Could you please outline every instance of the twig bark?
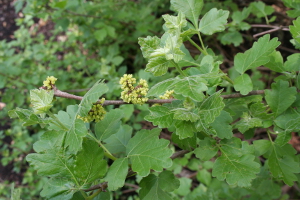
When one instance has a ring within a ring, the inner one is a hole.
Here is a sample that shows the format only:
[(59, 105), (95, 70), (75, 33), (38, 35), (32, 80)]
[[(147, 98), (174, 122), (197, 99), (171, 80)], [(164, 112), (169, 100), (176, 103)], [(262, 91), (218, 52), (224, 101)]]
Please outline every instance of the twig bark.
[[(237, 98), (254, 95), (259, 95), (264, 94), (264, 90), (259, 90), (255, 91), (248, 92), (250, 93), (249, 94), (245, 95), (238, 93), (227, 95), (221, 95), (221, 97), (225, 99), (232, 98)], [(57, 89), (55, 89), (54, 94), (55, 96), (60, 97), (78, 100), (82, 100), (83, 98), (83, 97), (70, 94), (66, 92), (61, 91)], [(154, 104), (156, 103), (161, 104), (166, 103), (170, 103), (173, 101), (178, 99), (149, 99), (146, 103), (150, 104)], [(116, 105), (129, 104), (121, 100), (105, 100), (105, 102), (101, 105), (105, 106), (112, 105)]]

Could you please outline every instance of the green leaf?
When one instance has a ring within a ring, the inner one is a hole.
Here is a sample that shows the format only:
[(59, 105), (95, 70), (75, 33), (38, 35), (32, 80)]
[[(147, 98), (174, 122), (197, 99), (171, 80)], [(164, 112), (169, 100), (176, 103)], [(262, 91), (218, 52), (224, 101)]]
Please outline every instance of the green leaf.
[(73, 162), (71, 158), (64, 156), (63, 149), (59, 148), (62, 144), (63, 133), (56, 131), (48, 131), (41, 136), (41, 140), (37, 141), (34, 145), (34, 149), (39, 153), (34, 153), (27, 155), (26, 160), (36, 169), (38, 174), (42, 176), (52, 176), (63, 175), (69, 177), (68, 170), (69, 169), (65, 167), (69, 165), (67, 163)]
[(194, 123), (189, 121), (177, 121), (175, 122), (176, 132), (175, 132), (179, 137), (179, 139), (184, 139), (189, 137), (193, 137), (194, 136), (194, 132), (196, 132), (196, 130), (194, 126)]
[(153, 125), (157, 126), (160, 128), (165, 128), (170, 127), (173, 123), (174, 114), (175, 113), (171, 112), (170, 108), (168, 108), (164, 106), (155, 106), (149, 108), (150, 114), (145, 117), (145, 120), (149, 121), (153, 123)]
[(202, 183), (203, 183), (208, 186), (211, 182), (212, 176), (211, 178), (211, 173), (209, 172), (205, 169), (201, 169), (198, 173), (197, 175), (197, 179)]
[(269, 56), (279, 45), (281, 43), (277, 41), (277, 38), (272, 38), (274, 39), (270, 40), (270, 35), (268, 34), (258, 39), (258, 41), (253, 44), (252, 48), (248, 50), (244, 53), (238, 53), (234, 58), (234, 65), (236, 70), (241, 74), (243, 74), (246, 70), (254, 68), (265, 64), (269, 62), (270, 59)]
[(262, 120), (258, 118), (253, 118), (246, 112), (244, 112), (243, 115), (242, 115), (240, 120), (235, 124), (235, 128), (239, 128), (238, 129), (241, 133), (245, 133), (248, 130), (255, 127), (261, 127), (262, 125)]
[(79, 110), (79, 106), (75, 105), (71, 105), (67, 107), (67, 112), (61, 111), (57, 114), (57, 117), (61, 123), (66, 127), (63, 129), (60, 127), (51, 126), (56, 130), (62, 130), (66, 131), (66, 136), (64, 146), (69, 148), (69, 151), (75, 153), (73, 154), (77, 153), (77, 151), (81, 149), (82, 145), (82, 139), (87, 133), (87, 129), (84, 123), (81, 119), (76, 119), (77, 114)]
[(92, 88), (85, 94), (80, 104), (79, 103), (79, 108), (77, 114), (83, 117), (87, 116), (88, 113), (92, 107), (94, 103), (98, 101), (100, 97), (108, 91), (108, 87), (101, 81), (98, 81), (98, 82), (94, 84)]
[(241, 33), (240, 33), (237, 31), (234, 31), (226, 33), (220, 38), (221, 43), (224, 45), (234, 44), (235, 47), (239, 46), (243, 41), (243, 37), (242, 37)]
[(76, 158), (75, 165), (73, 166), (74, 174), (77, 180), (81, 185), (81, 187), (86, 186), (91, 183), (97, 179), (101, 178), (106, 174), (107, 170), (107, 165), (106, 160), (103, 159), (104, 155), (104, 153), (103, 149), (99, 147), (98, 143), (95, 143), (97, 142), (91, 140), (85, 139), (83, 142), (82, 150), (77, 153)]
[(63, 137), (59, 132), (51, 131), (52, 132), (47, 132), (42, 135), (41, 140), (35, 143), (35, 149), (40, 153), (29, 154), (26, 159), (37, 170), (40, 175), (53, 177), (45, 185), (41, 194), (42, 196), (60, 199), (70, 199), (77, 190), (84, 188), (89, 187), (91, 183), (97, 179), (101, 178), (106, 174), (107, 168), (106, 162), (103, 158), (104, 153), (102, 148), (100, 148), (96, 142), (87, 139), (83, 141), (82, 150), (76, 155), (75, 159), (71, 156), (65, 154), (64, 150), (59, 148), (61, 142)]
[(266, 17), (268, 15), (272, 14), (274, 12), (274, 8), (271, 6), (266, 6), (264, 2), (258, 1), (260, 2), (252, 2), (250, 5), (252, 9), (252, 13), (258, 16), (259, 17)]
[(216, 144), (216, 141), (208, 137), (205, 137), (203, 141), (202, 139), (199, 143), (199, 147), (194, 150), (196, 157), (200, 158), (202, 161), (206, 161), (209, 160), (214, 157), (217, 153), (218, 152), (218, 148)]
[(145, 38), (138, 38), (138, 42), (141, 47), (142, 53), (143, 53), (143, 57), (149, 59), (151, 54), (158, 48), (160, 47), (160, 40), (159, 38), (155, 36), (151, 37), (152, 36), (148, 36)]
[(195, 113), (190, 111), (190, 110), (183, 108), (177, 108), (172, 110), (174, 113), (174, 119), (188, 121), (194, 122), (198, 120), (200, 118), (199, 115), (195, 114)]
[(52, 106), (52, 102), (54, 94), (54, 92), (53, 90), (49, 91), (42, 89), (32, 89), (34, 90), (30, 90), (30, 100), (33, 107), (33, 110), (35, 114), (42, 114), (47, 112)]
[(293, 20), (293, 26), (289, 26), (289, 28), (293, 38), (299, 43), (300, 43), (300, 17), (296, 17), (298, 18), (295, 20)]
[(300, 65), (296, 64), (300, 62), (300, 53), (295, 53), (287, 57), (287, 61), (284, 63), (284, 67), (285, 71), (293, 72), (293, 71), (295, 72), (299, 70), (299, 66)]
[(104, 140), (104, 145), (108, 150), (110, 153), (115, 154), (122, 153), (126, 151), (126, 148), (127, 144), (131, 137), (132, 133), (132, 127), (131, 127), (128, 125), (122, 125), (117, 133), (116, 133), (112, 135), (108, 138)]
[(8, 115), (12, 118), (18, 117), (23, 123), (21, 124), (24, 126), (29, 126), (40, 123), (39, 124), (43, 125), (47, 124), (53, 120), (51, 119), (43, 119), (33, 113), (33, 111), (25, 109), (22, 109), (17, 107), (17, 108), (8, 112)]
[(253, 86), (252, 81), (248, 74), (243, 74), (239, 76), (234, 80), (234, 89), (237, 91), (241, 91), (239, 92), (243, 95), (246, 95), (251, 91), (253, 90)]
[(190, 77), (186, 77), (177, 82), (172, 85), (172, 89), (174, 89), (175, 93), (183, 95), (184, 97), (188, 97), (195, 101), (202, 101), (204, 98), (204, 94), (202, 93), (208, 89), (206, 85), (207, 81), (202, 78), (198, 76), (188, 76)]
[(265, 64), (265, 67), (267, 67), (272, 70), (280, 73), (285, 71), (285, 67), (283, 65), (283, 59), (281, 53), (278, 51), (272, 51), (274, 52), (270, 54), (269, 57), (270, 58), (269, 62)]
[(179, 187), (180, 183), (178, 179), (174, 176), (172, 172), (168, 171), (164, 171), (157, 176), (153, 174), (151, 174), (141, 180), (140, 185), (141, 189), (142, 188), (139, 192), (140, 198), (144, 200), (172, 200), (171, 196), (167, 193), (173, 191), (177, 188)]
[(203, 5), (203, 0), (171, 0), (171, 6), (178, 12), (183, 12), (186, 17), (193, 23), (196, 28), (198, 24), (198, 19), (202, 9)]
[(208, 124), (212, 123), (215, 119), (218, 115), (219, 116), (225, 105), (222, 98), (220, 96), (222, 90), (219, 91), (210, 96), (202, 102), (199, 108), (198, 107), (198, 112), (200, 116), (201, 121), (203, 121)]
[(232, 122), (232, 118), (229, 113), (223, 110), (222, 109), (221, 113), (215, 120), (211, 125), (214, 129), (216, 131), (217, 135), (220, 139), (224, 139), (225, 138), (230, 139), (233, 135), (232, 130), (232, 126), (229, 124)]
[(221, 181), (225, 179), (229, 185), (237, 185), (240, 187), (247, 187), (251, 186), (251, 180), (256, 178), (256, 174), (260, 172), (260, 165), (254, 161), (255, 157), (254, 155), (249, 154), (244, 151), (238, 149), (239, 147), (237, 142), (231, 143), (237, 139), (233, 138), (234, 140), (225, 141), (221, 144), (222, 154), (215, 162), (213, 168), (212, 175), (216, 177)]
[(294, 173), (300, 173), (300, 168), (298, 159), (296, 159), (294, 155), (296, 152), (294, 148), (289, 144), (287, 144), (281, 147), (275, 143), (272, 143), (272, 147), (270, 150), (269, 155), (267, 155), (268, 161), (268, 165), (273, 177), (283, 180), (287, 185), (291, 186), (294, 184), (293, 182), (298, 180)]
[(43, 189), (40, 194), (41, 194), (42, 197), (46, 197), (48, 199), (61, 199), (67, 200), (72, 199), (73, 196), (76, 191), (75, 189), (74, 191), (75, 184), (71, 181), (65, 178), (52, 178), (45, 182)]
[(199, 24), (199, 31), (204, 34), (207, 35), (211, 35), (216, 32), (221, 32), (225, 30), (225, 24), (227, 23), (227, 19), (229, 15), (229, 11), (219, 10), (215, 9), (217, 8), (212, 8), (211, 10), (204, 15)]
[(107, 34), (107, 30), (103, 28), (104, 29), (97, 30), (94, 32), (94, 36), (97, 41), (100, 42), (101, 42), (106, 38)]
[(161, 129), (155, 129), (149, 130), (142, 130), (136, 133), (134, 137), (130, 139), (126, 148), (126, 152), (129, 159), (130, 158), (132, 166), (132, 170), (136, 172), (141, 176), (147, 176), (150, 172), (151, 168), (156, 171), (161, 171), (165, 168), (169, 168), (172, 164), (172, 160), (169, 158), (172, 154), (172, 150), (168, 149), (169, 141), (163, 139), (159, 139), (158, 137), (160, 133)]
[(126, 177), (128, 173), (128, 158), (120, 158), (116, 160), (115, 160), (112, 165), (111, 165), (107, 174), (104, 180), (108, 182), (108, 188), (110, 191), (114, 191), (123, 186), (125, 182)]
[(193, 151), (192, 150), (197, 147), (196, 146), (197, 140), (196, 135), (195, 133), (193, 137), (189, 137), (184, 139), (179, 139), (179, 136), (176, 134), (172, 134), (172, 142), (176, 144), (182, 149)]
[(253, 140), (253, 144), (255, 149), (255, 154), (256, 156), (260, 156), (264, 154), (270, 149), (271, 143), (269, 140), (255, 140), (254, 142)]
[(104, 119), (95, 124), (95, 134), (100, 141), (102, 141), (108, 138), (112, 135), (118, 132), (121, 126), (121, 120), (123, 116), (123, 114), (122, 110), (118, 109), (113, 109), (105, 115)]
[(295, 87), (289, 87), (289, 83), (286, 81), (279, 80), (281, 81), (276, 82), (271, 85), (272, 90), (265, 90), (265, 98), (268, 104), (273, 112), (275, 116), (277, 116), (283, 112), (296, 100), (296, 96), (297, 92)]

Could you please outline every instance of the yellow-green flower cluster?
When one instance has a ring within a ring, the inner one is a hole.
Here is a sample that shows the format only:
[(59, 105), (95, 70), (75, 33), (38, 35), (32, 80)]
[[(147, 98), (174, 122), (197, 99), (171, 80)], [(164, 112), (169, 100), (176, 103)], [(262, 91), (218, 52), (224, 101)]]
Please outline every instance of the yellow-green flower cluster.
[[(173, 96), (174, 90), (167, 90), (164, 95), (160, 95), (159, 98), (162, 99), (173, 99), (174, 97)], [(157, 103), (156, 103), (152, 105), (152, 107), (156, 106), (160, 106), (163, 104)]]
[(160, 95), (159, 98), (162, 99), (170, 99), (175, 98), (173, 96), (174, 90), (167, 90), (164, 95)]
[(97, 122), (101, 121), (104, 117), (106, 113), (106, 112), (102, 105), (104, 103), (105, 99), (103, 97), (100, 101), (100, 103), (97, 103), (93, 104), (93, 105), (91, 109), (88, 113), (88, 115), (84, 117), (78, 116), (76, 117), (82, 120), (87, 123), (95, 121), (96, 122)]
[(148, 102), (148, 98), (144, 97), (146, 96), (149, 89), (148, 90), (148, 85), (146, 81), (147, 80), (141, 79), (137, 85), (138, 86), (134, 86), (135, 82), (136, 84), (136, 79), (132, 77), (132, 74), (124, 74), (122, 78), (121, 78), (119, 82), (123, 91), (121, 93), (121, 100), (122, 98), (124, 102), (136, 104), (144, 104), (147, 100)]
[(58, 78), (56, 78), (53, 76), (48, 76), (46, 80), (44, 81), (43, 82), (43, 86), (49, 90), (53, 89), (53, 85), (54, 86), (57, 79)]

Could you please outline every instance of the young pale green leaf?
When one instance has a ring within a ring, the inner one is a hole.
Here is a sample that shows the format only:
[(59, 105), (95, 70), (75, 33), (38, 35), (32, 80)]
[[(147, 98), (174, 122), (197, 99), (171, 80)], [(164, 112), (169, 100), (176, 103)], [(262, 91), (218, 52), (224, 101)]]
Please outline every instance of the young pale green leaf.
[(184, 45), (183, 43), (180, 47), (180, 50), (185, 54), (183, 58), (178, 62), (178, 65), (181, 67), (190, 66), (194, 66), (201, 67), (201, 64), (200, 66), (199, 62), (195, 61), (195, 60), (191, 55), (189, 51), (189, 49), (188, 51)]
[(182, 60), (182, 59), (185, 55), (185, 54), (180, 48), (182, 45), (182, 38), (181, 38), (176, 35), (174, 36), (170, 34), (167, 38), (166, 40), (166, 44), (164, 49), (168, 50), (167, 51), (165, 57), (168, 60), (173, 60), (177, 63)]
[(160, 48), (160, 40), (159, 38), (155, 36), (151, 37), (152, 36), (148, 36), (145, 38), (138, 38), (138, 42), (141, 47), (142, 53), (143, 53), (143, 57), (149, 59), (151, 54), (157, 49)]
[(194, 122), (198, 120), (200, 118), (199, 115), (198, 115), (191, 111), (187, 109), (183, 108), (177, 108), (172, 110), (174, 113), (174, 119), (188, 121)]
[(187, 121), (177, 121), (175, 122), (176, 132), (175, 132), (179, 137), (179, 139), (184, 139), (189, 137), (193, 137), (194, 136), (194, 132), (196, 132), (195, 126), (193, 122)]
[(198, 110), (198, 112), (200, 116), (200, 120), (207, 124), (209, 124), (213, 122), (217, 116), (219, 116), (225, 105), (222, 98), (220, 96), (222, 90), (219, 91), (210, 96), (202, 102)]
[(222, 154), (222, 156), (218, 158), (217, 159), (213, 167), (212, 175), (216, 177), (220, 180), (222, 181), (222, 180), (226, 179), (226, 182), (230, 185), (237, 185), (240, 187), (247, 187), (251, 186), (251, 180), (255, 178), (260, 169), (260, 165), (256, 162), (254, 161), (255, 157), (254, 155), (246, 154), (240, 157), (233, 155), (227, 155)]
[(73, 196), (76, 191), (74, 189), (76, 186), (74, 182), (70, 181), (66, 178), (52, 178), (47, 181), (46, 181), (42, 191), (41, 191), (40, 195), (48, 199), (61, 200), (68, 200), (73, 199)]
[(232, 126), (229, 124), (232, 122), (232, 118), (229, 113), (223, 110), (222, 110), (220, 115), (217, 117), (216, 118), (214, 122), (210, 124), (215, 131), (216, 131), (217, 135), (220, 139), (224, 139), (225, 138), (230, 139), (233, 135), (232, 130)]
[(172, 134), (172, 142), (176, 144), (181, 148), (183, 149), (192, 151), (196, 147), (197, 143), (196, 145), (197, 140), (196, 135), (195, 133), (193, 137), (189, 137), (184, 139), (179, 139), (179, 136), (176, 134)]
[(279, 51), (275, 51), (269, 55), (270, 60), (268, 60), (270, 61), (263, 66), (267, 67), (272, 70), (277, 72), (281, 73), (285, 71), (286, 71), (284, 66), (283, 65), (283, 59), (281, 54)]
[(196, 157), (200, 158), (203, 161), (205, 161), (209, 160), (216, 155), (218, 151), (218, 147), (216, 145), (216, 141), (208, 137), (205, 137), (203, 141), (202, 139), (199, 143), (199, 147), (194, 150)]
[(186, 17), (193, 23), (196, 28), (197, 28), (198, 24), (198, 19), (202, 9), (203, 5), (203, 0), (171, 0), (171, 6), (178, 12), (183, 12)]
[(216, 8), (212, 8), (209, 12), (206, 13), (200, 21), (199, 26), (199, 31), (204, 34), (207, 35), (211, 35), (216, 32), (220, 32), (225, 30), (225, 24), (227, 23), (227, 19), (229, 15), (229, 11), (221, 10), (217, 10)]
[(64, 132), (62, 131), (58, 131), (52, 130), (44, 133), (40, 136), (40, 140), (39, 140), (33, 144), (33, 149), (38, 153), (43, 153), (47, 151), (52, 149), (61, 147), (63, 142), (64, 134)]
[(284, 112), (287, 108), (291, 106), (294, 101), (296, 100), (296, 96), (297, 92), (295, 87), (289, 87), (289, 83), (286, 81), (279, 80), (281, 81), (276, 82), (271, 85), (272, 90), (265, 90), (265, 98), (268, 104), (273, 112), (275, 116), (275, 117)]
[(170, 60), (168, 60), (164, 57), (157, 57), (149, 60), (145, 70), (146, 72), (150, 72), (153, 73), (154, 76), (161, 76), (167, 73), (168, 67), (169, 67), (173, 66)]
[(273, 177), (280, 179), (282, 179), (287, 185), (292, 186), (294, 181), (297, 181), (297, 176), (296, 178), (295, 173), (299, 173), (300, 171), (299, 161), (296, 158), (294, 154), (296, 153), (295, 149), (289, 144), (287, 144), (281, 147), (275, 143), (272, 143), (272, 148), (269, 153), (268, 158), (268, 165)]
[(173, 191), (178, 188), (180, 184), (179, 180), (175, 177), (173, 173), (169, 171), (164, 171), (157, 176), (153, 174), (151, 174), (141, 180), (140, 185), (141, 189), (142, 188), (139, 192), (140, 198), (144, 200), (172, 200), (171, 196), (167, 193)]
[(175, 35), (176, 34), (180, 34), (182, 28), (186, 26), (187, 26), (187, 20), (186, 20), (184, 15), (181, 11), (180, 13), (179, 11), (178, 16), (172, 16), (168, 14), (166, 14), (162, 16), (165, 21), (165, 24), (164, 24), (168, 30), (166, 31), (168, 32)]
[(104, 140), (104, 146), (108, 149), (110, 153), (115, 154), (117, 154), (125, 152), (127, 144), (131, 137), (132, 133), (132, 127), (131, 127), (128, 125), (122, 125), (117, 133), (116, 133), (112, 135), (108, 138)]
[(110, 191), (114, 191), (123, 186), (125, 182), (126, 177), (128, 173), (128, 158), (120, 158), (116, 160), (115, 160), (112, 165), (111, 165), (107, 174), (104, 180), (108, 182), (108, 188)]
[(157, 126), (160, 128), (165, 128), (170, 127), (173, 123), (174, 114), (175, 113), (171, 112), (170, 108), (168, 108), (164, 106), (155, 106), (149, 108), (150, 114), (145, 117), (145, 120), (149, 121), (153, 123), (153, 125)]
[(300, 17), (297, 18), (297, 19), (293, 21), (293, 26), (289, 26), (290, 32), (291, 32), (294, 39), (299, 43), (300, 43)]
[(72, 170), (76, 178), (76, 182), (78, 182), (79, 183), (81, 187), (87, 186), (97, 179), (101, 178), (106, 174), (107, 170), (107, 164), (106, 160), (103, 159), (104, 155), (104, 151), (103, 150), (96, 142), (91, 140), (85, 139), (83, 142), (82, 149), (76, 156), (75, 165), (73, 165)]
[(53, 90), (49, 91), (42, 89), (32, 89), (34, 90), (30, 90), (30, 100), (33, 107), (33, 110), (35, 114), (42, 114), (47, 112), (53, 105), (51, 104), (53, 99), (54, 93), (54, 91)]
[(157, 129), (147, 130), (144, 129), (136, 133), (134, 137), (129, 140), (126, 150), (127, 155), (131, 162), (132, 166), (132, 170), (136, 172), (141, 176), (147, 176), (150, 172), (151, 168), (156, 171), (161, 171), (165, 168), (169, 168), (172, 164), (172, 160), (169, 158), (172, 154), (172, 150), (168, 148), (169, 141), (163, 139), (159, 139), (158, 137), (160, 133), (161, 129)]
[(202, 78), (198, 76), (188, 76), (190, 77), (186, 77), (177, 82), (172, 85), (172, 89), (174, 89), (175, 93), (183, 95), (184, 97), (188, 97), (195, 101), (197, 101), (201, 102), (204, 98), (205, 97), (203, 93), (205, 91), (208, 89), (206, 85), (207, 81)]
[(175, 78), (171, 78), (169, 79), (168, 79), (158, 83), (152, 87), (151, 88), (148, 92), (147, 95), (147, 97), (152, 96), (158, 96), (164, 93), (168, 90), (170, 90), (171, 87), (172, 89), (173, 84), (177, 83), (180, 79)]
[(235, 124), (235, 128), (239, 128), (238, 129), (241, 133), (245, 133), (248, 130), (255, 127), (261, 127), (262, 125), (262, 120), (258, 118), (253, 118), (246, 112), (244, 112), (243, 115), (242, 115), (240, 120)]
[(274, 39), (270, 40), (270, 35), (268, 34), (258, 39), (258, 41), (253, 44), (252, 48), (248, 50), (244, 53), (238, 53), (234, 58), (234, 65), (236, 70), (241, 74), (243, 74), (246, 70), (254, 68), (264, 64), (268, 63), (270, 59), (269, 56), (279, 45), (281, 43), (277, 41), (277, 38), (272, 38)]
[(84, 96), (80, 104), (79, 103), (79, 108), (77, 114), (78, 115), (82, 116), (80, 117), (85, 117), (93, 106), (93, 103), (97, 102), (99, 98), (100, 97), (108, 91), (108, 87), (101, 81), (97, 81), (93, 86)]
[(118, 132), (121, 126), (121, 119), (123, 116), (123, 111), (119, 109), (113, 109), (105, 115), (104, 119), (95, 124), (95, 134), (100, 141), (102, 141), (108, 138), (112, 135)]
[(285, 71), (294, 72), (299, 71), (299, 67), (298, 63), (300, 62), (300, 53), (295, 53), (287, 57), (287, 61), (284, 63), (284, 67)]
[(239, 92), (243, 95), (246, 95), (251, 91), (253, 90), (253, 86), (252, 81), (248, 74), (243, 74), (239, 76), (234, 80), (234, 89), (237, 91), (241, 91)]

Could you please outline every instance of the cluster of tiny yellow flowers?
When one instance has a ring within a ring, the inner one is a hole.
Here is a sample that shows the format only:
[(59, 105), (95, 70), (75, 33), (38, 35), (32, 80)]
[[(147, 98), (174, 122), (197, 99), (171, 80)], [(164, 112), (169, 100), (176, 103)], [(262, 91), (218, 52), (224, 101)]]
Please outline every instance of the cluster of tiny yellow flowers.
[[(160, 95), (159, 98), (162, 99), (173, 99), (174, 97), (173, 96), (174, 90), (167, 90), (164, 95)], [(163, 104), (157, 103), (156, 103), (152, 105), (152, 107), (156, 106), (160, 106)]]
[(44, 87), (48, 90), (49, 90), (53, 89), (53, 85), (54, 86), (57, 79), (58, 78), (56, 78), (53, 76), (48, 76), (46, 80), (44, 81), (43, 82), (43, 87)]
[(88, 115), (84, 117), (78, 116), (76, 117), (82, 120), (87, 123), (95, 121), (96, 122), (97, 122), (101, 121), (104, 117), (106, 113), (106, 112), (102, 105), (104, 103), (105, 99), (106, 98), (102, 98), (100, 101), (100, 103), (95, 103), (92, 107), (90, 111), (89, 110)]
[(132, 74), (124, 74), (122, 78), (121, 78), (119, 82), (123, 91), (121, 93), (121, 100), (122, 98), (124, 102), (136, 104), (144, 104), (147, 100), (148, 102), (148, 98), (144, 97), (147, 95), (148, 89), (148, 85), (146, 81), (147, 80), (141, 79), (137, 85), (138, 86), (134, 86), (132, 85), (136, 83), (136, 79), (132, 77)]
[(175, 98), (173, 96), (174, 90), (167, 90), (164, 95), (160, 95), (159, 98), (162, 99), (170, 99)]

